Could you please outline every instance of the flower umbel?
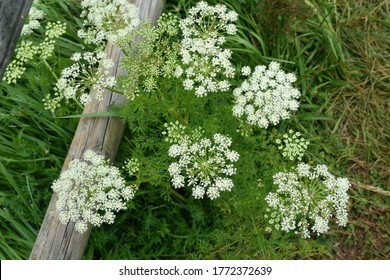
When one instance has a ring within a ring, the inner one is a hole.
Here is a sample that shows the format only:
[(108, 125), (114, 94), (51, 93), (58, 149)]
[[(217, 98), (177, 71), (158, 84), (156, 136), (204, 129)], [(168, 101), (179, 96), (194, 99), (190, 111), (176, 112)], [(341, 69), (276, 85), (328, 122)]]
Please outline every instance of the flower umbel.
[(310, 238), (312, 234), (319, 235), (328, 232), (330, 219), (334, 217), (338, 226), (345, 226), (348, 220), (347, 205), (349, 196), (347, 194), (350, 184), (346, 178), (337, 178), (330, 174), (326, 165), (317, 165), (313, 170), (308, 164), (302, 163), (297, 165), (294, 172), (280, 172), (274, 175), (274, 184), (277, 185), (277, 190), (268, 194), (265, 199), (268, 206), (266, 217), (271, 227), (287, 232), (292, 232), (304, 238)]
[(125, 161), (123, 168), (127, 173), (130, 176), (135, 176), (138, 171), (139, 173), (139, 168), (140, 164), (138, 159), (136, 158), (130, 158)]
[[(300, 96), (300, 92), (296, 89), (292, 87), (292, 83), (296, 81), (295, 75), (291, 73), (287, 74), (282, 70), (277, 62), (271, 62), (268, 69), (264, 66), (256, 66), (253, 72), (248, 79), (243, 82), (240, 87), (236, 88), (233, 92), (235, 99), (235, 104), (233, 108), (233, 115), (242, 118), (251, 125), (255, 125), (261, 128), (267, 128), (270, 124), (274, 125), (278, 124), (281, 120), (290, 118), (290, 111), (294, 111), (298, 109), (299, 104), (297, 100)], [(250, 75), (250, 69), (246, 67), (241, 70), (246, 75)]]
[(134, 197), (134, 190), (135, 186), (126, 186), (125, 181), (121, 176), (118, 168), (110, 165), (108, 160), (105, 160), (104, 156), (97, 154), (90, 149), (83, 154), (83, 160), (74, 159), (70, 163), (68, 169), (61, 174), (59, 178), (53, 183), (52, 188), (58, 195), (58, 200), (56, 206), (61, 223), (65, 224), (70, 221), (75, 223), (75, 229), (81, 233), (86, 232), (88, 223), (90, 223), (95, 226), (99, 226), (103, 223), (113, 224), (116, 212), (126, 209), (126, 202)]
[(236, 32), (236, 27), (234, 23), (238, 17), (237, 13), (233, 11), (228, 11), (226, 6), (219, 4), (215, 6), (209, 6), (206, 2), (202, 1), (194, 7), (190, 9), (188, 17), (180, 22), (180, 28), (183, 34), (183, 38), (180, 51), (182, 65), (177, 66), (175, 74), (176, 77), (184, 76), (183, 86), (185, 90), (194, 90), (196, 96), (201, 97), (205, 96), (211, 92), (228, 91), (230, 84), (227, 78), (233, 78), (235, 73), (235, 69), (230, 61), (232, 53), (230, 50), (221, 48), (223, 44), (226, 40), (224, 35), (234, 35)]
[[(106, 54), (102, 52), (95, 53), (87, 52), (83, 54), (77, 53), (72, 56), (72, 60), (76, 62), (63, 70), (61, 76), (56, 85), (54, 96), (47, 95), (44, 101), (45, 108), (54, 112), (56, 108), (60, 107), (60, 102), (64, 99), (68, 101), (69, 99), (78, 100), (83, 105), (87, 104), (91, 98), (89, 94), (89, 87), (92, 87), (95, 91), (95, 98), (98, 100), (102, 100), (104, 91), (107, 88), (111, 88), (115, 86), (116, 80), (114, 76), (110, 76), (110, 71), (114, 64), (112, 60), (107, 58)], [(98, 69), (97, 66), (100, 62), (100, 66)]]
[(233, 186), (233, 181), (230, 177), (236, 173), (236, 169), (233, 164), (240, 158), (237, 152), (230, 150), (231, 140), (229, 137), (219, 134), (214, 134), (212, 139), (205, 138), (192, 142), (189, 137), (184, 137), (180, 143), (172, 145), (169, 150), (169, 157), (178, 158), (178, 161), (171, 163), (168, 170), (174, 188), (181, 188), (186, 186), (191, 187), (193, 196), (197, 199), (202, 198), (206, 195), (211, 199), (219, 197), (221, 191), (230, 191)]
[(15, 51), (16, 55), (15, 59), (9, 64), (3, 78), (8, 84), (15, 83), (20, 79), (26, 70), (26, 64), (33, 59), (36, 54), (39, 53), (38, 47), (33, 44), (33, 42), (26, 40), (22, 40), (18, 47)]
[[(58, 22), (48, 22), (46, 26), (45, 37), (43, 41), (38, 44), (36, 44), (32, 41), (28, 39), (22, 40), (18, 45), (18, 47), (15, 52), (16, 56), (8, 66), (3, 79), (9, 84), (17, 82), (22, 76), (26, 70), (27, 65), (38, 55), (41, 61), (44, 61), (52, 56), (54, 52), (55, 48), (56, 41), (62, 35), (66, 32), (66, 23)], [(33, 27), (29, 26), (30, 27), (26, 27), (27, 33), (32, 32)]]
[(283, 135), (283, 139), (278, 139), (277, 138), (276, 143), (281, 145), (277, 148), (281, 150), (283, 157), (287, 158), (292, 161), (296, 159), (300, 160), (301, 161), (307, 148), (309, 144), (309, 141), (305, 140), (304, 138), (300, 137), (302, 135), (298, 132), (294, 132), (293, 130), (289, 130), (288, 133)]
[(84, 0), (80, 3), (83, 9), (81, 16), (85, 18), (84, 25), (88, 27), (87, 31), (81, 30), (77, 33), (79, 37), (85, 39), (86, 43), (93, 43), (98, 45), (104, 43), (106, 39), (116, 43), (121, 38), (134, 31), (134, 29), (138, 26), (139, 22), (137, 15), (137, 7), (133, 4), (126, 0)]
[(161, 133), (165, 136), (164, 140), (170, 143), (175, 143), (177, 144), (181, 142), (185, 135), (185, 131), (186, 127), (183, 125), (179, 123), (179, 121), (174, 122), (176, 123), (171, 122), (169, 123), (165, 123), (164, 126), (167, 129)]

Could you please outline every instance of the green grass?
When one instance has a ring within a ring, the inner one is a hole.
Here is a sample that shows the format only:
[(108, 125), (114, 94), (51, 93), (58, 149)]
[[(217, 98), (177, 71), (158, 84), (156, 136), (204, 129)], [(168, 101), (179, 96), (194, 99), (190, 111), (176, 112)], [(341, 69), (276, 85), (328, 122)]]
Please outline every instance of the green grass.
[[(301, 240), (289, 235), (264, 234), (264, 203), (256, 197), (264, 195), (268, 190), (254, 183), (246, 188), (236, 188), (213, 204), (190, 200), (186, 205), (173, 199), (167, 201), (165, 192), (158, 189), (140, 190), (132, 204), (132, 209), (119, 215), (115, 224), (93, 230), (84, 258), (91, 259), (374, 259), (389, 259), (390, 255), (390, 186), (389, 168), (390, 120), (390, 46), (388, 40), (390, 31), (389, 4), (385, 0), (367, 1), (317, 1), (285, 0), (271, 1), (229, 0), (223, 2), (240, 13), (239, 33), (227, 42), (235, 53), (234, 62), (240, 65), (268, 64), (272, 60), (279, 61), (285, 69), (296, 73), (298, 77), (297, 86), (302, 92), (301, 106), (294, 118), (267, 132), (270, 137), (291, 127), (301, 131), (312, 144), (308, 152), (314, 162), (327, 164), (334, 175), (347, 177), (354, 183), (350, 191), (349, 222), (346, 228), (333, 228), (329, 234), (312, 240)], [(0, 85), (0, 259), (24, 259), (28, 257), (51, 195), (50, 184), (58, 176), (78, 119), (57, 119), (43, 109), (41, 100), (52, 88), (54, 83), (51, 72), (45, 66), (33, 65), (22, 82), (15, 86)], [(80, 12), (76, 1), (43, 1), (48, 18), (66, 20), (70, 32), (61, 41), (51, 65), (56, 74), (70, 62), (65, 58), (82, 46), (75, 36), (80, 20), (74, 17)], [(192, 1), (167, 1), (167, 9), (185, 15)], [(263, 164), (270, 166), (269, 174), (258, 174), (267, 177), (281, 166), (271, 166), (278, 160), (263, 152)], [(118, 158), (120, 163), (131, 150), (125, 137)], [(59, 114), (70, 114), (75, 108), (70, 106)], [(266, 187), (271, 182), (263, 182)]]
[[(77, 121), (56, 119), (50, 112), (44, 110), (42, 100), (53, 88), (56, 81), (52, 76), (60, 74), (62, 69), (69, 64), (69, 55), (81, 48), (80, 40), (74, 39), (79, 22), (75, 17), (80, 11), (76, 1), (39, 1), (46, 15), (45, 22), (61, 20), (68, 23), (68, 35), (61, 39), (53, 57), (47, 62), (51, 65), (51, 69), (35, 60), (29, 67), (22, 79), (15, 85), (0, 84), (0, 202), (1, 210), (0, 237), (1, 241), (0, 254), (0, 259), (24, 259), (28, 258), (51, 196), (50, 186), (53, 180), (57, 178), (74, 132)], [(40, 31), (31, 36), (32, 40), (42, 41), (43, 36)], [(68, 107), (62, 113), (69, 112), (75, 107)]]
[(379, 258), (388, 259), (390, 255), (389, 228), (388, 224), (390, 219), (390, 178), (389, 165), (390, 159), (389, 152), (390, 134), (389, 130), (390, 116), (389, 112), (390, 70), (390, 47), (388, 43), (388, 39), (390, 32), (390, 24), (389, 7), (387, 1), (375, 1), (368, 3), (362, 3), (350, 1), (338, 8), (338, 24), (342, 27), (339, 35), (342, 39), (342, 46), (349, 57), (347, 61), (348, 70), (345, 79), (350, 86), (346, 87), (341, 87), (333, 93), (331, 106), (327, 110), (336, 121), (329, 123), (327, 128), (340, 138), (344, 146), (336, 160), (343, 164), (344, 169), (355, 183), (350, 193), (351, 197), (351, 221), (350, 226), (339, 244), (337, 251), (339, 258)]

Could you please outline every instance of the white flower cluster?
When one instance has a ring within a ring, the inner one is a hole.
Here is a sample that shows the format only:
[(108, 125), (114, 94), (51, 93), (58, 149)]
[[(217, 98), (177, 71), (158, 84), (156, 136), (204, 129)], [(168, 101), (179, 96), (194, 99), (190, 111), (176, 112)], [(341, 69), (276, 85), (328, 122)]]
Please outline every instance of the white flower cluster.
[(36, 55), (40, 55), (41, 60), (45, 60), (51, 57), (54, 51), (56, 40), (62, 35), (66, 32), (66, 24), (59, 22), (48, 22), (46, 28), (45, 37), (44, 41), (37, 45), (35, 45), (32, 41), (28, 40), (22, 40), (17, 48), (15, 52), (16, 54), (15, 59), (8, 65), (7, 69), (3, 78), (8, 84), (15, 83), (20, 79), (26, 70), (27, 65)]
[(123, 168), (127, 173), (130, 176), (135, 176), (138, 171), (139, 173), (139, 168), (140, 164), (138, 159), (136, 158), (131, 158), (126, 160), (124, 165)]
[(219, 134), (214, 134), (213, 139), (203, 138), (194, 142), (188, 137), (184, 137), (180, 144), (173, 144), (170, 148), (168, 154), (174, 158), (178, 158), (178, 161), (170, 164), (168, 171), (172, 178), (171, 180), (174, 188), (192, 187), (192, 194), (197, 199), (203, 198), (206, 194), (210, 199), (214, 199), (220, 196), (220, 191), (230, 191), (233, 187), (233, 183), (232, 179), (228, 178), (236, 173), (236, 169), (233, 164), (239, 159), (239, 154), (230, 149), (232, 142), (229, 137)]
[(200, 38), (205, 40), (211, 37), (219, 46), (226, 40), (221, 33), (225, 33), (229, 35), (235, 35), (237, 30), (236, 26), (233, 22), (237, 21), (239, 15), (234, 11), (228, 11), (226, 5), (218, 4), (214, 6), (210, 6), (206, 1), (199, 1), (195, 7), (193, 7), (189, 10), (187, 18), (181, 21), (180, 26), (181, 29), (185, 38)]
[(26, 70), (26, 63), (32, 59), (38, 52), (38, 48), (30, 41), (26, 41), (22, 40), (15, 52), (17, 57), (8, 65), (7, 69), (4, 74), (3, 80), (8, 84), (15, 84), (23, 75)]
[(34, 46), (32, 42), (23, 40), (20, 44), (15, 51), (16, 55), (15, 59), (12, 60), (10, 64), (9, 64), (3, 78), (4, 82), (5, 80), (8, 84), (15, 83), (20, 79), (26, 70), (26, 65), (38, 52), (38, 47)]
[(196, 96), (201, 97), (205, 96), (211, 92), (228, 91), (230, 84), (227, 78), (233, 78), (235, 74), (235, 69), (230, 61), (232, 52), (221, 47), (226, 40), (223, 34), (235, 35), (237, 28), (233, 22), (237, 21), (238, 15), (235, 11), (227, 11), (227, 6), (219, 4), (215, 6), (209, 6), (205, 1), (200, 1), (196, 6), (190, 9), (188, 17), (181, 21), (179, 25), (183, 34), (180, 51), (182, 66), (177, 66), (175, 73), (176, 78), (184, 75), (185, 79), (183, 83), (185, 90), (195, 90)]
[(28, 35), (32, 34), (34, 30), (38, 29), (41, 25), (39, 20), (43, 19), (45, 15), (45, 13), (34, 6), (39, 3), (36, 1), (35, 0), (29, 12), (28, 19), (29, 20), (25, 23), (21, 32), (21, 36)]
[(294, 73), (287, 73), (280, 69), (280, 65), (276, 62), (271, 62), (267, 70), (266, 66), (256, 66), (251, 76), (249, 67), (243, 67), (242, 72), (245, 75), (250, 77), (242, 83), (240, 87), (236, 88), (233, 92), (235, 99), (235, 104), (233, 108), (233, 115), (242, 118), (251, 125), (256, 125), (262, 128), (267, 128), (270, 124), (277, 125), (279, 121), (290, 117), (290, 111), (294, 111), (298, 109), (299, 104), (297, 100), (300, 96), (300, 92), (291, 86), (296, 80)]
[[(50, 110), (53, 112), (60, 106), (60, 103), (63, 99), (68, 100), (72, 99), (77, 100), (83, 105), (87, 104), (90, 101), (91, 97), (88, 91), (90, 86), (95, 90), (95, 97), (97, 100), (101, 100), (105, 89), (114, 87), (116, 83), (116, 80), (114, 76), (110, 76), (110, 70), (114, 65), (113, 61), (107, 57), (106, 53), (102, 51), (97, 53), (85, 52), (84, 54), (76, 53), (72, 56), (72, 59), (75, 63), (63, 70), (60, 79), (57, 81), (55, 89), (54, 97), (49, 94), (44, 100), (45, 109)], [(96, 66), (100, 64), (99, 68)]]
[(88, 27), (87, 31), (81, 29), (78, 33), (78, 36), (86, 41), (86, 43), (93, 43), (98, 45), (103, 43), (107, 40), (116, 43), (121, 38), (134, 31), (134, 30), (139, 24), (139, 20), (137, 14), (137, 6), (126, 0), (84, 0), (80, 3), (83, 9), (81, 16), (86, 18), (84, 25)]
[(180, 124), (179, 121), (174, 122), (176, 123), (171, 122), (169, 123), (165, 123), (164, 126), (167, 129), (161, 133), (166, 137), (164, 139), (166, 142), (178, 144), (184, 137), (185, 135), (185, 131), (186, 127), (185, 126)]
[(55, 48), (56, 39), (57, 39), (62, 35), (66, 33), (66, 23), (63, 23), (59, 21), (57, 22), (48, 22), (46, 28), (45, 34), (46, 36), (43, 42), (39, 45), (40, 53), (41, 58), (45, 60), (46, 59), (50, 57), (53, 53)]
[[(309, 164), (301, 163), (296, 167), (295, 172), (291, 172), (285, 173), (281, 172), (274, 175), (274, 184), (277, 185), (277, 190), (268, 194), (265, 199), (268, 205), (266, 217), (271, 227), (287, 232), (292, 232), (304, 238), (310, 238), (312, 233), (318, 235), (328, 232), (329, 227), (329, 221), (333, 216), (336, 220), (336, 224), (340, 226), (345, 226), (348, 221), (347, 204), (349, 197), (347, 193), (350, 184), (346, 178), (337, 178), (330, 174), (326, 165), (318, 165), (312, 169)], [(270, 227), (266, 230), (271, 231)]]
[(56, 206), (61, 223), (75, 222), (75, 229), (81, 233), (85, 232), (89, 223), (95, 226), (99, 226), (103, 223), (113, 224), (115, 217), (115, 212), (126, 209), (126, 202), (134, 197), (134, 186), (126, 186), (125, 181), (121, 176), (118, 168), (110, 165), (108, 160), (105, 160), (104, 156), (97, 154), (90, 149), (83, 154), (83, 160), (74, 159), (70, 163), (68, 169), (61, 174), (59, 178), (53, 183), (52, 188), (58, 195), (58, 199)]
[(250, 137), (253, 133), (253, 127), (246, 122), (242, 121), (244, 120), (239, 120), (240, 123), (239, 124), (238, 129), (237, 127), (236, 132), (240, 134), (243, 137)]
[(157, 26), (158, 32), (159, 34), (163, 34), (165, 33), (171, 37), (174, 36), (178, 35), (179, 30), (177, 26), (177, 25), (179, 21), (179, 17), (175, 14), (173, 14), (170, 12), (166, 13), (163, 13), (159, 18), (157, 22)]
[(310, 142), (301, 137), (300, 138), (301, 134), (298, 132), (294, 132), (293, 130), (289, 130), (288, 133), (283, 135), (283, 140), (279, 139), (276, 140), (276, 143), (279, 144), (278, 149), (282, 151), (282, 155), (292, 161), (296, 159), (300, 160), (301, 161), (308, 146)]

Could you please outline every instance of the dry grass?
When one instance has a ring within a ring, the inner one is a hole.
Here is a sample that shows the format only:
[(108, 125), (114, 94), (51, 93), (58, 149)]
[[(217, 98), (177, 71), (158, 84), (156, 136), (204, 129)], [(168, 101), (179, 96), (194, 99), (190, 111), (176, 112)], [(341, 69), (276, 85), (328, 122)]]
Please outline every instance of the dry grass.
[(351, 87), (344, 87), (339, 89), (333, 98), (333, 103), (329, 111), (337, 121), (334, 127), (328, 129), (340, 135), (344, 148), (338, 161), (343, 162), (349, 176), (354, 182), (351, 191), (350, 224), (348, 230), (337, 246), (337, 257), (344, 259), (390, 259), (390, 231), (389, 227), (390, 217), (390, 108), (390, 46), (389, 42), (390, 34), (390, 28), (389, 5), (387, 1), (340, 1), (338, 23), (342, 27), (340, 33), (343, 43), (343, 47), (348, 54), (346, 62), (347, 71), (346, 80)]

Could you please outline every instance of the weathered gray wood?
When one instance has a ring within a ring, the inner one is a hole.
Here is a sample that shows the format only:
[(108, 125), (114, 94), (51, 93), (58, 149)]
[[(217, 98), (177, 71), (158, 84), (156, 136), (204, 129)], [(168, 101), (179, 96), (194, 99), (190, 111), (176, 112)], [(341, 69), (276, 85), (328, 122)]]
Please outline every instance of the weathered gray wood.
[[(59, 222), (56, 210), (57, 195), (54, 194), (51, 200), (42, 225), (29, 259), (80, 259), (87, 244), (91, 230), (91, 225), (84, 234), (78, 233), (75, 229), (75, 223), (70, 223), (63, 225)], [(67, 169), (67, 166), (72, 159), (80, 158), (86, 150), (92, 149), (103, 154), (112, 161), (114, 160), (122, 137), (125, 126), (119, 118), (109, 117), (102, 117), (98, 118), (82, 118), (79, 123), (63, 167), (63, 171)], [(106, 90), (103, 100), (90, 102), (85, 108), (83, 113), (86, 114), (100, 112), (105, 112), (109, 106), (125, 104), (126, 100), (123, 96)], [(151, 19), (154, 24), (162, 12), (163, 3), (162, 0), (139, 0), (135, 1), (139, 8), (141, 20)], [(115, 62), (116, 66), (112, 74), (117, 75), (122, 73), (118, 66), (122, 54), (119, 48), (109, 43), (106, 48), (106, 52), (111, 59)]]
[(135, 0), (134, 2), (139, 8), (139, 18), (142, 20), (149, 20), (151, 21), (153, 25), (155, 25), (162, 12), (163, 6), (163, 1), (161, 0)]
[(0, 0), (0, 82), (8, 65), (10, 59), (14, 51), (16, 44), (18, 40), (25, 20), (31, 7), (33, 0)]

